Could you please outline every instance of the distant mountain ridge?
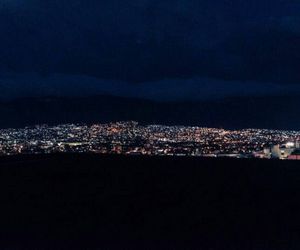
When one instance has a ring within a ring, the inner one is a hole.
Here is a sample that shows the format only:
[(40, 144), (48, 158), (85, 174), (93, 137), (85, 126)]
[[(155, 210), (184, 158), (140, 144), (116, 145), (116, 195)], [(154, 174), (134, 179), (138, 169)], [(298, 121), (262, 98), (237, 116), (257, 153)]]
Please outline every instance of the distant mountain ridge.
[(189, 125), (203, 126), (208, 127), (221, 127), (229, 129), (252, 128), (262, 128), (292, 130), (300, 130), (300, 118), (299, 114), (300, 100), (299, 96), (282, 96), (262, 98), (261, 97), (245, 98), (231, 98), (214, 101), (180, 102), (158, 102), (140, 99), (118, 97), (112, 96), (94, 96), (90, 97), (76, 97), (60, 98), (56, 97), (38, 98), (25, 98), (4, 102), (0, 102), (0, 128), (21, 127), (38, 124), (85, 123), (98, 123), (125, 120), (135, 120), (143, 124)]

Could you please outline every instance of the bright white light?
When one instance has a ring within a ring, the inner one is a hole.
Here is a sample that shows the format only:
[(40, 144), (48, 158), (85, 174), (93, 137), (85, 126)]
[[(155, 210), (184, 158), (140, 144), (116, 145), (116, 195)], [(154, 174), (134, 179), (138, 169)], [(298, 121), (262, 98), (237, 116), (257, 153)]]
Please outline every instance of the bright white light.
[(286, 145), (286, 147), (294, 147), (295, 145), (295, 143), (293, 142), (287, 142)]

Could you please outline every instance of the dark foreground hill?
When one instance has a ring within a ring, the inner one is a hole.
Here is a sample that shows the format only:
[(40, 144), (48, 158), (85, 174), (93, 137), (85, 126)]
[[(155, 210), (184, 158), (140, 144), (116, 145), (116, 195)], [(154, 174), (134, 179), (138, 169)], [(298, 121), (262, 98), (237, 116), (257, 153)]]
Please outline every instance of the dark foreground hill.
[(298, 162), (249, 160), (152, 157), (138, 157), (79, 155), (52, 155), (48, 156), (23, 156), (2, 158), (0, 165), (0, 192), (1, 202), (0, 225), (0, 249), (189, 249), (300, 249), (299, 229), (300, 215), (300, 166)]

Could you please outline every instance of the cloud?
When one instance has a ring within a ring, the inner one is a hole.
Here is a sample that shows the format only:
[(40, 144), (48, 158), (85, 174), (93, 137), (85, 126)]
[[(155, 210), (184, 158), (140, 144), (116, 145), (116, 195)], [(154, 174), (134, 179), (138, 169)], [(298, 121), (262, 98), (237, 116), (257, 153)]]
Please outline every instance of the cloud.
[(279, 21), (279, 28), (286, 31), (291, 32), (295, 34), (300, 34), (300, 17), (298, 16), (283, 16)]
[(135, 85), (126, 82), (116, 81), (100, 80), (97, 78), (85, 76), (55, 74), (46, 76), (42, 76), (37, 74), (7, 74), (0, 79), (0, 100), (6, 100), (23, 97), (35, 97), (52, 96), (63, 97), (67, 96), (71, 97), (101, 95), (110, 95), (124, 97), (140, 98), (161, 101), (195, 100), (210, 100), (231, 97), (256, 96), (285, 95), (300, 93), (300, 86), (296, 85), (284, 85), (268, 83), (262, 84), (259, 82), (221, 81), (217, 79), (203, 78), (181, 79), (168, 79)]
[(4, 71), (10, 70), (19, 73), (33, 72), (46, 75), (83, 75), (100, 79), (99, 83), (104, 84), (101, 79), (114, 82), (142, 83), (161, 82), (165, 79), (216, 79), (220, 81), (247, 82), (255, 82), (259, 84), (279, 83), (283, 85), (293, 83), (300, 83), (299, 67), (300, 49), (298, 15), (300, 8), (296, 1), (264, 0), (243, 1), (239, 0), (226, 1), (222, 0), (213, 1), (209, 0), (133, 0), (129, 2), (121, 0), (78, 0), (74, 1), (62, 0), (43, 1), (45, 0), (11, 1), (1, 1), (0, 10), (0, 68)]

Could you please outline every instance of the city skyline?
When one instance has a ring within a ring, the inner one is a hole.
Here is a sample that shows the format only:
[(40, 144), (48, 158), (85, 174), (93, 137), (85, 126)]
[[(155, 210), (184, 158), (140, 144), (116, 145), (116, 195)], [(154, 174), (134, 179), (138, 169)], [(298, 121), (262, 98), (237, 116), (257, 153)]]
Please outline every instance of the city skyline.
[(63, 124), (54, 126), (42, 125), (38, 125), (21, 129), (4, 129), (0, 130), (0, 155), (35, 154), (75, 153), (116, 154), (132, 155), (171, 156), (225, 157), (240, 158), (262, 158), (269, 159), (273, 158), (282, 159), (296, 159), (300, 158), (300, 131), (286, 131), (262, 129), (226, 130), (225, 129), (200, 127), (153, 125), (140, 125), (138, 122), (132, 121), (88, 125), (84, 124)]
[(272, 250), (300, 249), (299, 229), (300, 225), (300, 73), (300, 0), (4, 0), (0, 0), (0, 194), (1, 201), (0, 224), (0, 249), (133, 249)]

